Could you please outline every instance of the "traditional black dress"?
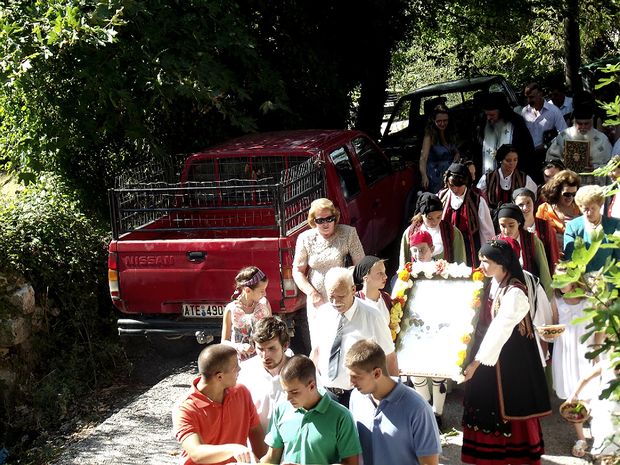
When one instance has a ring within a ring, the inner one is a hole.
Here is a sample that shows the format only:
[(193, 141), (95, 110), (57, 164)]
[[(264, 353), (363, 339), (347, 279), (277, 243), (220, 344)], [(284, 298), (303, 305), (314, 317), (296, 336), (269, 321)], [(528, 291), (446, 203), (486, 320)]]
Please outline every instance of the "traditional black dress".
[[(485, 291), (486, 304), (481, 314), (476, 328), (474, 348), (472, 352), (481, 363), (472, 377), (466, 384), (464, 400), (462, 462), (481, 465), (539, 465), (544, 449), (539, 417), (550, 414), (551, 410), (546, 381), (534, 335), (524, 286), (517, 282), (500, 289), (495, 298), (490, 297), (489, 284)], [(489, 367), (489, 361), (493, 362), (493, 349), (489, 350), (493, 345), (502, 347), (494, 364)], [(510, 333), (511, 321), (518, 321)], [(485, 340), (486, 335), (499, 340)], [(497, 319), (492, 330), (491, 325)]]

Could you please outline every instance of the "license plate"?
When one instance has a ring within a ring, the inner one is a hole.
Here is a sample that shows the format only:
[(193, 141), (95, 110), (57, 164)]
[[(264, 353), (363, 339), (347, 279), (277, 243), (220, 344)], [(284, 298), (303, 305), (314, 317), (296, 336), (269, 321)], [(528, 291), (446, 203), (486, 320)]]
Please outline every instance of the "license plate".
[(192, 318), (221, 318), (223, 317), (225, 305), (223, 304), (188, 304), (186, 303), (182, 305), (183, 317)]

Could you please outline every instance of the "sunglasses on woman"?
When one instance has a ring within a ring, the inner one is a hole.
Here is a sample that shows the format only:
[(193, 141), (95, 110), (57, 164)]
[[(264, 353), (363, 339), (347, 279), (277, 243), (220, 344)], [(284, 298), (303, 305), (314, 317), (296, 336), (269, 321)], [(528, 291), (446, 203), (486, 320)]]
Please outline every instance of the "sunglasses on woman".
[(561, 195), (566, 198), (571, 198), (575, 197), (576, 193), (572, 192), (562, 192), (562, 194)]
[(326, 223), (331, 223), (335, 221), (336, 217), (334, 216), (328, 216), (330, 217), (319, 218), (321, 217), (316, 217), (314, 221), (315, 221), (315, 223), (320, 225)]

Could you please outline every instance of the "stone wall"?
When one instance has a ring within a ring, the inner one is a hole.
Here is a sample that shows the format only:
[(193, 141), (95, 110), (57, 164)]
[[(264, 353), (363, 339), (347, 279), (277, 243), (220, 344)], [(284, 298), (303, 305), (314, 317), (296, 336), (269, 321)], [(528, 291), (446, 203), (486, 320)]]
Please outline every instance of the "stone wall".
[(27, 373), (34, 359), (31, 349), (31, 338), (34, 332), (42, 328), (45, 323), (46, 312), (35, 300), (35, 293), (33, 287), (22, 278), (0, 273), (0, 392), (2, 392), (2, 399), (5, 403), (13, 392), (20, 379), (20, 374)]

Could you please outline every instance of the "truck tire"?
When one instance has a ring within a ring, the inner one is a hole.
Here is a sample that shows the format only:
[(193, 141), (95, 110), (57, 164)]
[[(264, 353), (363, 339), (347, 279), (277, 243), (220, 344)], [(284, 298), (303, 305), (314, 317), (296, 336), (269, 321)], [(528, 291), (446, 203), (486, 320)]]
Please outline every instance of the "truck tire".
[(291, 340), (290, 347), (294, 354), (300, 354), (309, 355), (311, 350), (311, 346), (306, 306), (296, 312), (292, 315), (294, 331), (294, 335)]

